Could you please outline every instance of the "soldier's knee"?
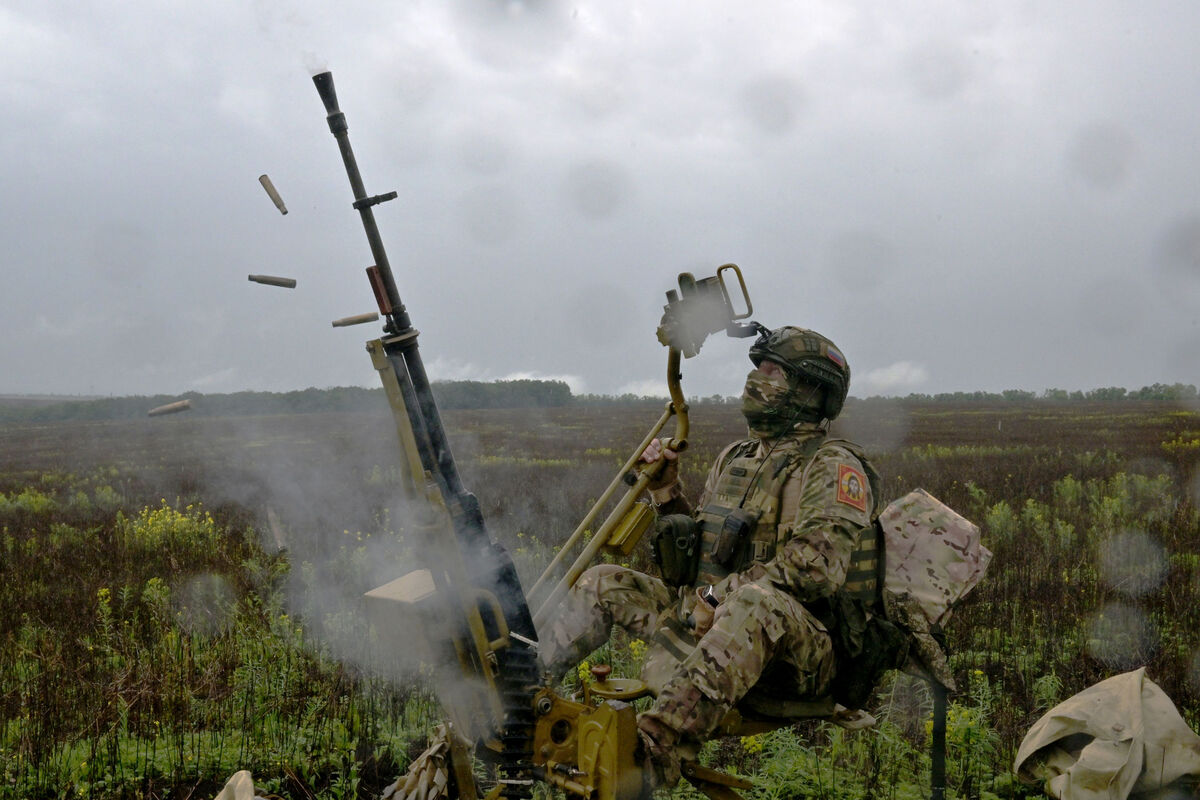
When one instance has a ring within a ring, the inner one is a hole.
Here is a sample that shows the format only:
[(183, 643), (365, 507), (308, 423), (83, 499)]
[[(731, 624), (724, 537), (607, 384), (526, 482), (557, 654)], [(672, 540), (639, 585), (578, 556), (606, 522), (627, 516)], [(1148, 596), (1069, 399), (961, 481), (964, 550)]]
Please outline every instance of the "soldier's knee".
[(614, 564), (601, 564), (589, 568), (577, 579), (576, 585), (588, 583), (595, 583), (605, 577), (609, 577), (626, 569)]
[(588, 569), (583, 575), (590, 575), (597, 579), (602, 578), (609, 578), (620, 575), (620, 573), (632, 571), (628, 567), (618, 566), (615, 564), (598, 564)]
[(779, 605), (783, 598), (782, 593), (768, 588), (756, 583), (747, 583), (736, 588), (723, 598), (722, 602), (730, 613), (738, 609), (748, 612), (754, 612), (760, 609), (771, 609)]
[(752, 638), (762, 635), (771, 642), (776, 642), (795, 629), (797, 618), (805, 614), (804, 606), (784, 592), (758, 584), (746, 584), (731, 592), (722, 602), (726, 610), (720, 621), (729, 629), (743, 631), (745, 636)]
[(571, 588), (574, 592), (595, 593), (598, 587), (612, 579), (616, 573), (624, 569), (616, 565), (608, 564), (601, 564), (590, 568), (583, 572)]

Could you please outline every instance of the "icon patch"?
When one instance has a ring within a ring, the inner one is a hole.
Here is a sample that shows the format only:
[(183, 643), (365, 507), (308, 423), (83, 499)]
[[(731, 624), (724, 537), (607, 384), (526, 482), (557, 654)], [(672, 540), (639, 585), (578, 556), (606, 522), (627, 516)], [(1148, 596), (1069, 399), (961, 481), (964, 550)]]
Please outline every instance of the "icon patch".
[(866, 512), (866, 479), (862, 472), (846, 464), (839, 464), (838, 471), (838, 484), (837, 501), (848, 505)]

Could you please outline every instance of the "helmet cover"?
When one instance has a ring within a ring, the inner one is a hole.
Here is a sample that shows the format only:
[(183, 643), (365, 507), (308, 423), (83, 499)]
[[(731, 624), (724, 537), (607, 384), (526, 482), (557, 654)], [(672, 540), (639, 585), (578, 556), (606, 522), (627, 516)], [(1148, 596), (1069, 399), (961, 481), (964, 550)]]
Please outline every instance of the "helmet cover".
[(825, 390), (821, 415), (827, 419), (834, 419), (841, 411), (848, 393), (850, 378), (850, 371), (846, 358), (831, 340), (814, 331), (793, 326), (785, 326), (763, 334), (750, 348), (750, 358), (757, 368), (764, 360), (774, 362), (784, 369), (792, 381), (816, 384)]

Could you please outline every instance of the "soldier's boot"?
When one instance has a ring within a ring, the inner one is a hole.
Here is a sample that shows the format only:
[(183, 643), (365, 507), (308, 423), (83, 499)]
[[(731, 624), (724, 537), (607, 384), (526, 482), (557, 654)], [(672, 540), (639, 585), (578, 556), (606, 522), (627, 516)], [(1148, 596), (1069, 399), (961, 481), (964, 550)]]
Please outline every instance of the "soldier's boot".
[(678, 733), (663, 724), (655, 718), (644, 714), (639, 716), (638, 727), (644, 781), (642, 795), (647, 798), (654, 789), (673, 787), (681, 777), (680, 757), (677, 749)]
[(652, 707), (638, 716), (638, 727), (645, 758), (643, 762), (644, 771), (651, 788), (672, 788), (681, 777), (681, 760), (695, 760), (703, 743), (717, 727), (729, 710), (728, 705), (713, 700), (705, 695), (694, 685), (673, 679), (663, 688)]

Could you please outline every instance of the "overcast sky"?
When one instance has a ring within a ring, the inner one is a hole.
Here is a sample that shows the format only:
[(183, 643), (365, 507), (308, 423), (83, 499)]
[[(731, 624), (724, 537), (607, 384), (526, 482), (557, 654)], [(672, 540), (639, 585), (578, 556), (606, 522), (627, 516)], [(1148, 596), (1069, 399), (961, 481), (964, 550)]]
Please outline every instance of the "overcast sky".
[[(332, 69), (369, 194), (397, 190), (400, 198), (375, 210), (401, 293), (422, 336), (422, 351), (433, 378), (563, 377), (579, 392), (662, 392), (666, 353), (653, 336), (665, 296), (680, 270), (707, 276), (726, 261), (742, 266), (760, 323), (810, 326), (835, 339), (850, 359), (855, 395), (1200, 382), (1200, 8), (1196, 2), (784, 2), (449, 0), (442, 2), (0, 2), (0, 152), (0, 393), (167, 394), (376, 384), (363, 344), (379, 326), (332, 329), (330, 320), (374, 309), (363, 271), (371, 258), (311, 73)], [(720, 337), (684, 367), (687, 394), (737, 394), (749, 365), (745, 342)], [(249, 272), (294, 277), (294, 291), (249, 283)], [(256, 180), (269, 173), (291, 213), (281, 216)]]

